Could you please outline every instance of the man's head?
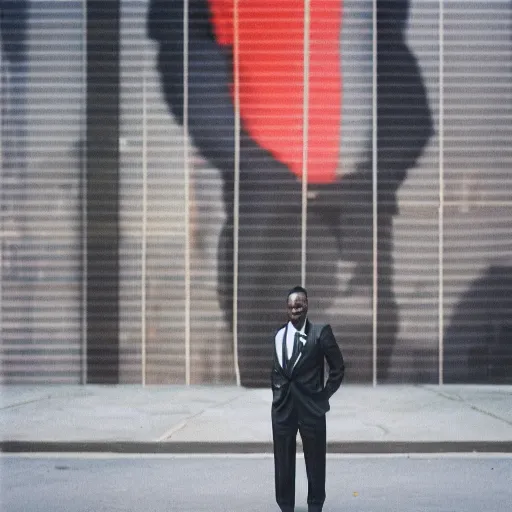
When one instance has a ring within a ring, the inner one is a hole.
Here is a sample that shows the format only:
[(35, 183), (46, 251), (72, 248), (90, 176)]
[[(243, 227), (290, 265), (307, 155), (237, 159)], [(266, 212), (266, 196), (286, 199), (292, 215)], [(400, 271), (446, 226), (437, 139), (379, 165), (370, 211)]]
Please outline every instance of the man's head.
[(302, 326), (306, 318), (308, 310), (307, 290), (300, 286), (296, 286), (288, 292), (287, 301), (287, 310), (288, 318), (296, 329), (300, 329)]

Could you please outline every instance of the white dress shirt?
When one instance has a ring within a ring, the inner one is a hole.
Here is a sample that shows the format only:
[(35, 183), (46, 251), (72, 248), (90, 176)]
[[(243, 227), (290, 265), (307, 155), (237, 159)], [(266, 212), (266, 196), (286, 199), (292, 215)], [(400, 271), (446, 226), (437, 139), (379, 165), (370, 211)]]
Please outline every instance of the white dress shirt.
[[(298, 331), (289, 320), (287, 325), (278, 331), (275, 337), (275, 347), (279, 363), (283, 368), (282, 353), (282, 345), (284, 332), (287, 326), (287, 335), (286, 344), (288, 357), (291, 357), (293, 349), (295, 333)], [(305, 335), (305, 328), (307, 320), (305, 320), (302, 327), (298, 332)], [(296, 364), (300, 358), (302, 354), (299, 355), (295, 363)], [(306, 340), (302, 337), (301, 340), (303, 342)]]

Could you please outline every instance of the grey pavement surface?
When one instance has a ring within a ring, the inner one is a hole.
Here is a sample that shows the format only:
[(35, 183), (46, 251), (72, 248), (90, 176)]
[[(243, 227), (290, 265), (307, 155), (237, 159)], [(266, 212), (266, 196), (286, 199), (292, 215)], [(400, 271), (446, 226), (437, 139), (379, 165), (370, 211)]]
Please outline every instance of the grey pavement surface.
[[(94, 451), (188, 453), (255, 453), (272, 452), (272, 437), (270, 419), (271, 391), (264, 389), (248, 389), (231, 386), (138, 386), (128, 385), (106, 386), (55, 386), (5, 386), (1, 387), (0, 422), (2, 451)], [(335, 453), (482, 451), (486, 452), (512, 452), (512, 386), (435, 385), (385, 385), (379, 386), (345, 385), (331, 399), (331, 411), (327, 414), (328, 441), (329, 451)]]
[[(13, 512), (122, 512), (278, 512), (274, 497), (273, 466), (272, 456), (240, 455), (154, 455), (86, 454), (75, 455), (31, 454), (3, 454), (0, 460), (2, 473), (2, 510)], [(512, 501), (512, 456), (495, 454), (418, 454), (414, 455), (332, 455), (327, 461), (326, 502), (323, 512), (509, 512)], [(296, 512), (306, 512), (307, 481), (303, 458), (298, 456), (296, 468)]]

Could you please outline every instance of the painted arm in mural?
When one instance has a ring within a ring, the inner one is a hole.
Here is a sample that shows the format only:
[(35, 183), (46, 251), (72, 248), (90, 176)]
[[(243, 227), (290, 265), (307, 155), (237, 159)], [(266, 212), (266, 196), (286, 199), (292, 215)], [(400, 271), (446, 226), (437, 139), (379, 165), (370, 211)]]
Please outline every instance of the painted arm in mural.
[(409, 12), (409, 0), (378, 0), (377, 5), (377, 98), (377, 122), (379, 186), (393, 194), (406, 177), (407, 170), (414, 167), (433, 133), (432, 121), (425, 88), (418, 63), (406, 41), (406, 31)]
[[(226, 184), (232, 183), (234, 166), (235, 112), (231, 91), (232, 75), (231, 48), (227, 45), (221, 45), (215, 36), (212, 25), (212, 13), (207, 0), (191, 0), (189, 4), (188, 59), (188, 117), (190, 134), (200, 153), (220, 171)], [(158, 60), (158, 67), (165, 99), (172, 114), (179, 123), (183, 124), (184, 42), (184, 12), (183, 1), (163, 0), (151, 0), (148, 13), (148, 36), (159, 43)], [(271, 169), (275, 173), (281, 173), (284, 179), (294, 179), (286, 166), (276, 161), (270, 153), (255, 142), (242, 127), (240, 144), (242, 149), (241, 172), (261, 171), (263, 169)]]
[(20, 177), (19, 171), (25, 166), (26, 122), (26, 107), (28, 80), (27, 32), (28, 26), (29, 4), (28, 0), (0, 0), (0, 33), (1, 55), (0, 59), (1, 67), (0, 71), (1, 81), (0, 87), (3, 98), (0, 110), (2, 145), (0, 156), (6, 169), (10, 168)]
[(19, 62), (26, 59), (26, 38), (29, 4), (28, 0), (0, 0), (0, 31), (1, 47), (3, 56), (11, 62)]

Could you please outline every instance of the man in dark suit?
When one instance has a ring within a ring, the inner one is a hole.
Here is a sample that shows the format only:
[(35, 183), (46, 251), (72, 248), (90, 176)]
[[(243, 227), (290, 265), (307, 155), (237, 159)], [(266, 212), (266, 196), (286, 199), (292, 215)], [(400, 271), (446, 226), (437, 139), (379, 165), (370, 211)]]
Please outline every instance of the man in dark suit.
[[(308, 512), (321, 512), (325, 498), (326, 446), (326, 425), (325, 414), (330, 409), (329, 399), (340, 386), (344, 375), (344, 361), (330, 325), (313, 324), (307, 319), (308, 305), (307, 290), (298, 286), (288, 292), (287, 307), (289, 322), (280, 329), (275, 336), (274, 359), (271, 382), (273, 394), (272, 409), (272, 423), (274, 447), (276, 501), (283, 512), (293, 512), (295, 497), (296, 434), (299, 430), (302, 440), (308, 483)], [(326, 383), (324, 377), (325, 359), (329, 367), (328, 378)]]

